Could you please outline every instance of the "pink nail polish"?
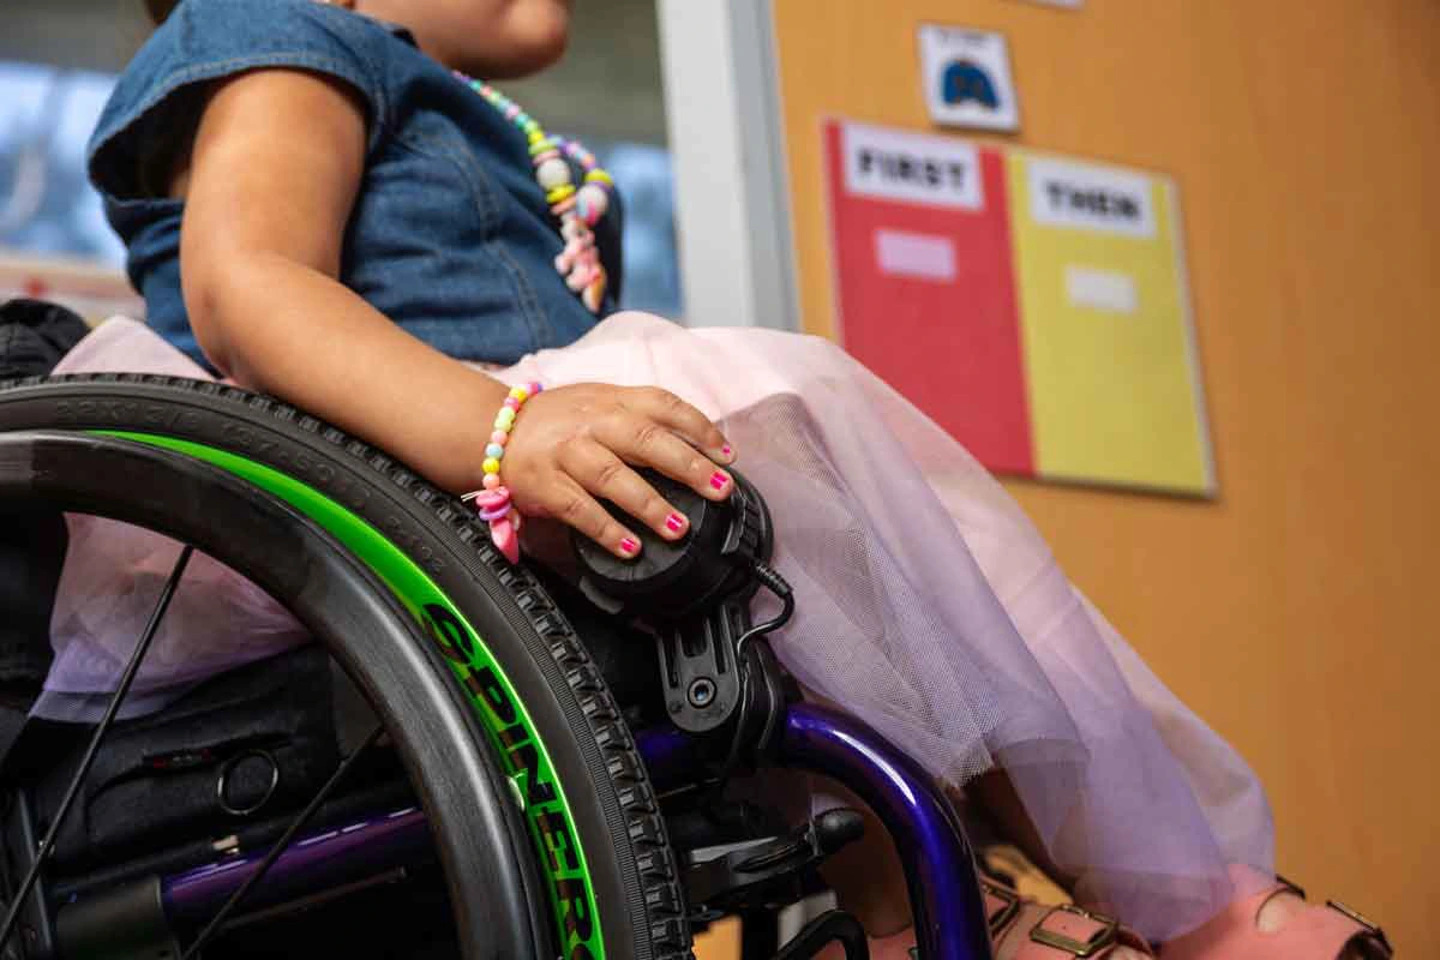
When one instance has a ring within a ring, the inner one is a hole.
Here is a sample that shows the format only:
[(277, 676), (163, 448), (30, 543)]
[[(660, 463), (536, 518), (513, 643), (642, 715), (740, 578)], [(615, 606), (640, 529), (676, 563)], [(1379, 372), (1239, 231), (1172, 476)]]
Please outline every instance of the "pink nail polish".
[(716, 471), (710, 479), (710, 485), (717, 491), (725, 489), (729, 482), (729, 478), (724, 472)]
[(727, 458), (731, 457), (733, 454), (732, 446), (728, 445), (723, 446), (721, 450), (723, 456)]
[(639, 549), (639, 543), (631, 538), (627, 537), (622, 539), (619, 545), (621, 552), (628, 555), (633, 554)]
[(666, 520), (666, 527), (673, 532), (679, 532), (684, 529), (686, 522), (686, 518), (682, 515), (678, 513), (671, 513)]

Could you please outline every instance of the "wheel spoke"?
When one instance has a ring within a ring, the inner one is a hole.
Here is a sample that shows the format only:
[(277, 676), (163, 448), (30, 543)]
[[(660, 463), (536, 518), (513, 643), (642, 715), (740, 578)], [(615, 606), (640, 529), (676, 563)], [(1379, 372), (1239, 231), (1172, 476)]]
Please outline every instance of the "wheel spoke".
[(12, 902), (0, 932), (0, 950), (5, 946), (45, 862), (52, 853), (56, 838), (87, 774), (97, 755), (99, 746), (111, 726), (166, 613), (193, 552), (193, 547), (187, 544), (183, 547), (154, 607), (144, 631), (136, 645), (101, 720), (93, 733), (78, 769), (67, 787), (60, 805), (31, 865)]
[(289, 825), (254, 871), (220, 908), (182, 955), (181, 960), (192, 960), (203, 946), (220, 928), (226, 917), (259, 882), (287, 848), (298, 832), (311, 818), (361, 756), (377, 741), (384, 731), (383, 724), (377, 724), (358, 747), (341, 763), (309, 803)]

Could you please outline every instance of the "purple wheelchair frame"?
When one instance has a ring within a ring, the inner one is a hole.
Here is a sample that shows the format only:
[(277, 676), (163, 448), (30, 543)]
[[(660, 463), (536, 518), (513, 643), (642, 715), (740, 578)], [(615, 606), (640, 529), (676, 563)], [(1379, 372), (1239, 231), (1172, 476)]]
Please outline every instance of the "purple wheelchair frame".
[[(990, 960), (992, 955), (983, 903), (971, 848), (953, 810), (931, 778), (910, 758), (860, 722), (827, 708), (805, 703), (789, 706), (774, 757), (779, 764), (828, 776), (854, 791), (876, 814), (901, 852), (921, 960)], [(304, 836), (282, 855), (250, 895), (247, 911), (398, 869), (424, 855), (431, 843), (421, 811), (410, 808)], [(254, 871), (264, 853), (221, 861), (162, 879), (161, 890), (166, 916), (173, 922), (198, 922), (211, 915)], [(696, 742), (675, 728), (641, 730), (636, 739), (654, 781), (661, 790), (691, 782), (699, 765)]]

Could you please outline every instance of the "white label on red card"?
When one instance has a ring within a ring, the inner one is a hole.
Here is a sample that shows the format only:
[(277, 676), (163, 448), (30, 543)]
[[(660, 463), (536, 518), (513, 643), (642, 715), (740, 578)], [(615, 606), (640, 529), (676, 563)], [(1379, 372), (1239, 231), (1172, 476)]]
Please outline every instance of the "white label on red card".
[(951, 208), (980, 209), (984, 201), (977, 150), (974, 146), (951, 138), (906, 133), (847, 123), (843, 129), (846, 192), (851, 195)]
[(884, 275), (946, 283), (953, 282), (957, 275), (955, 244), (948, 237), (888, 229), (878, 229), (875, 235), (876, 256), (878, 265)]

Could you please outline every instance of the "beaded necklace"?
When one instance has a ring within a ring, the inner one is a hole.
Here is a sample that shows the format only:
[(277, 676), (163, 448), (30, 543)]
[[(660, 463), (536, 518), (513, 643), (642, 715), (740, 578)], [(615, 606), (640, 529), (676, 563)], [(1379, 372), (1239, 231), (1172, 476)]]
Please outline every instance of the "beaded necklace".
[[(536, 181), (544, 192), (552, 214), (556, 218), (565, 247), (553, 262), (569, 289), (577, 294), (592, 313), (600, 313), (607, 284), (606, 271), (601, 263), (593, 229), (609, 209), (613, 180), (590, 152), (576, 142), (550, 135), (516, 103), (486, 83), (457, 72), (456, 77), (487, 101), (526, 136)], [(573, 182), (572, 170), (565, 156), (574, 161), (583, 171), (583, 183), (577, 188)]]

